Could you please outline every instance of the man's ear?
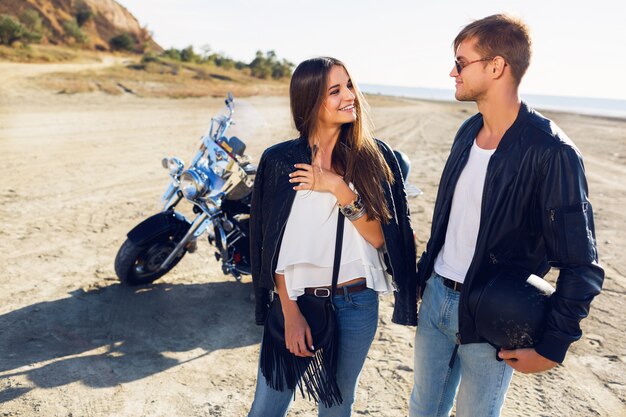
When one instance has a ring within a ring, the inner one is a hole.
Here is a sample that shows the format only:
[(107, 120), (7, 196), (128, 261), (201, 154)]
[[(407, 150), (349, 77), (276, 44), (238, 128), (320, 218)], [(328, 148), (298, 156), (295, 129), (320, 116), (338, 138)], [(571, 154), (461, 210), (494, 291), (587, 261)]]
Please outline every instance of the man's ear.
[(492, 76), (495, 80), (503, 76), (507, 64), (504, 58), (500, 56), (497, 56), (493, 58), (492, 65)]

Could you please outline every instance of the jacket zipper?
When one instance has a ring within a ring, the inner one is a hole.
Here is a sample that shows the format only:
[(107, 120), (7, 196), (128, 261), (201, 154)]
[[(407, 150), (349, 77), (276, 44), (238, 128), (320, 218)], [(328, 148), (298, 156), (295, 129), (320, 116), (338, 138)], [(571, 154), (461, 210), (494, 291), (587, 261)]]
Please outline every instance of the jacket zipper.
[[(274, 260), (276, 259), (276, 255), (279, 244), (282, 241), (284, 230), (286, 226), (287, 221), (286, 219), (282, 226), (279, 235), (279, 237), (275, 245), (273, 254), (271, 260), (271, 268), (273, 271), (274, 267)], [(271, 279), (274, 286), (276, 285), (274, 277), (274, 273), (271, 273)]]
[(554, 246), (554, 250), (557, 255), (557, 257), (560, 252), (559, 250), (558, 239), (558, 235), (556, 230), (556, 209), (554, 208), (550, 208), (549, 211), (549, 219), (551, 223), (551, 231), (553, 236)]

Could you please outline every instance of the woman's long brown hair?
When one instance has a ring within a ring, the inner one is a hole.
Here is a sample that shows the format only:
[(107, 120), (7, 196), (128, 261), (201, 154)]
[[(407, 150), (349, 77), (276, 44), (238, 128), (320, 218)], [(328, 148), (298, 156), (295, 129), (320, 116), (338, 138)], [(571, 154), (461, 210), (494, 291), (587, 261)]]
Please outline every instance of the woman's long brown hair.
[[(342, 125), (339, 139), (335, 147), (331, 158), (333, 169), (343, 177), (347, 183), (352, 183), (362, 199), (369, 217), (387, 224), (392, 215), (386, 203), (382, 186), (383, 181), (393, 182), (393, 175), (372, 136), (372, 125), (367, 112), (368, 106), (355, 81), (351, 79), (355, 96), (356, 121)], [(335, 58), (325, 57), (318, 57), (301, 62), (295, 70), (290, 83), (290, 102), (292, 115), (295, 126), (302, 137), (308, 140), (310, 136), (315, 134), (320, 110), (325, 98), (329, 73), (334, 65), (341, 66), (351, 78), (345, 64)]]

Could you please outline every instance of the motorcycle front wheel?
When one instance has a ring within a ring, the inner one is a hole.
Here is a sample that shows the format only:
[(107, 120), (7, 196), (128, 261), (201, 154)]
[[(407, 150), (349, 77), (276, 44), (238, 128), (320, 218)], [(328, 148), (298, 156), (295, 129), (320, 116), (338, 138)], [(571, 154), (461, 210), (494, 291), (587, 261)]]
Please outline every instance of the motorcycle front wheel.
[(173, 269), (186, 253), (185, 249), (173, 260), (167, 268), (161, 270), (160, 266), (173, 250), (176, 246), (176, 242), (162, 237), (157, 239), (138, 245), (128, 239), (121, 246), (116, 256), (115, 263), (115, 271), (121, 282), (132, 286), (149, 284), (161, 277)]

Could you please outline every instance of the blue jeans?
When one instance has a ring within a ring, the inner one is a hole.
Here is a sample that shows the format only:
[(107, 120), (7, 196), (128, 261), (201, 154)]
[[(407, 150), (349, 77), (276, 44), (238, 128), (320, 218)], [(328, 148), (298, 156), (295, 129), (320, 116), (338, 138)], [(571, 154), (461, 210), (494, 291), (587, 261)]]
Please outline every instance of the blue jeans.
[[(358, 380), (366, 357), (376, 332), (378, 321), (378, 294), (369, 288), (365, 290), (351, 294), (342, 292), (342, 288), (338, 288), (333, 300), (336, 310), (339, 329), (339, 350), (337, 380), (343, 399), (342, 404), (328, 408), (320, 404), (318, 413), (319, 417), (342, 417), (351, 415)], [(277, 391), (268, 386), (259, 368), (257, 376), (257, 382), (254, 400), (248, 417), (286, 417), (291, 402), (294, 398), (294, 390)]]
[(442, 278), (435, 273), (428, 280), (420, 309), (414, 347), (414, 384), (409, 403), (409, 417), (448, 417), (453, 407), (454, 399), (458, 389), (456, 417), (480, 416), (485, 417), (498, 417), (513, 373), (513, 369), (504, 362), (497, 361), (495, 348), (486, 343), (477, 343), (460, 345), (454, 367), (450, 369), (449, 364), (455, 346), (458, 329), (458, 310), (460, 293), (444, 286)]

